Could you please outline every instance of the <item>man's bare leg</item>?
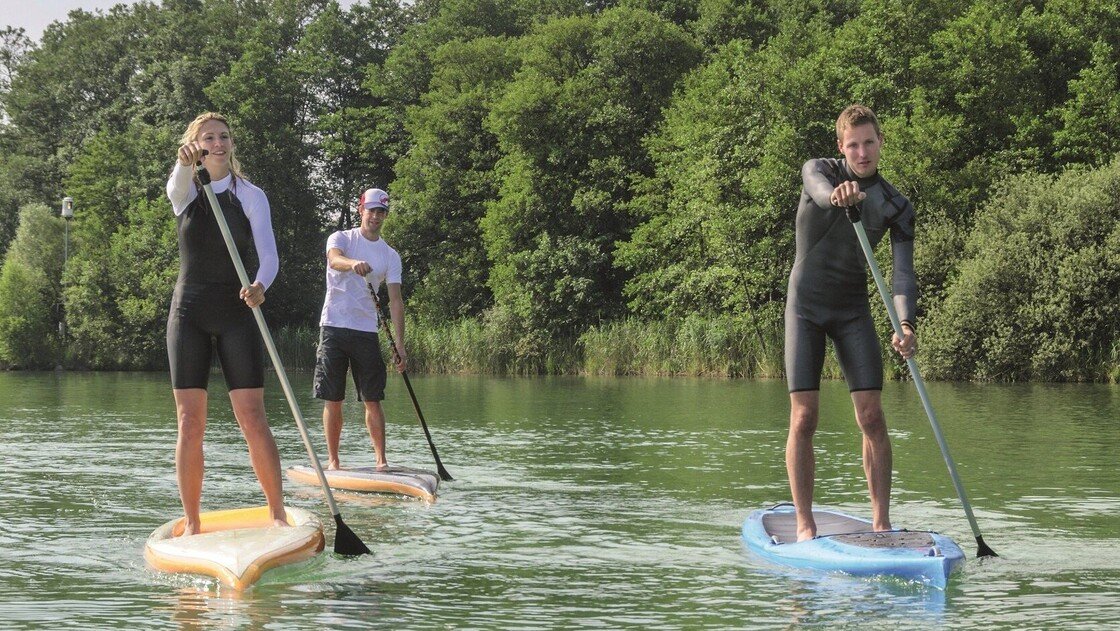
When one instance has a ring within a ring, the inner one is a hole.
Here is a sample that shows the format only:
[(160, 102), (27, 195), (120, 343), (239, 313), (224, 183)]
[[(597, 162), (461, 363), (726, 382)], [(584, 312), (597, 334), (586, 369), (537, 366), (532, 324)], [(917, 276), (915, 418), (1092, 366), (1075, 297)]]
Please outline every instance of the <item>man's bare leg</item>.
[(881, 390), (866, 390), (851, 393), (857, 421), (863, 434), (863, 461), (872, 507), (873, 527), (875, 531), (892, 530), (889, 512), (893, 457), (884, 414), (881, 404)]
[(798, 542), (816, 537), (816, 526), (812, 512), (813, 490), (815, 478), (815, 459), (813, 451), (813, 437), (817, 428), (819, 413), (819, 391), (799, 391), (790, 394), (791, 407), (790, 424), (786, 447), (786, 466), (797, 519), (797, 530)]
[(365, 401), (365, 419), (375, 453), (376, 462), (375, 466), (379, 468), (383, 468), (387, 466), (385, 442), (385, 419), (382, 407), (380, 401)]
[(324, 434), (326, 439), (328, 454), (327, 470), (336, 470), (340, 468), (339, 448), (342, 425), (342, 401), (325, 401), (323, 413)]

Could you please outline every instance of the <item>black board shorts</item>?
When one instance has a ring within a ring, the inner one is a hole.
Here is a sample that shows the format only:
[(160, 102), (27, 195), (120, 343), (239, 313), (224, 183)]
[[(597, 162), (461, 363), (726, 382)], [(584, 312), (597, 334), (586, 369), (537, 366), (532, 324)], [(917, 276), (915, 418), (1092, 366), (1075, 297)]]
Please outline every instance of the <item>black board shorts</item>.
[(377, 333), (337, 327), (322, 326), (317, 352), (314, 379), (314, 397), (328, 401), (341, 401), (345, 399), (346, 371), (351, 370), (359, 401), (383, 401), (387, 375), (386, 366), (382, 356)]

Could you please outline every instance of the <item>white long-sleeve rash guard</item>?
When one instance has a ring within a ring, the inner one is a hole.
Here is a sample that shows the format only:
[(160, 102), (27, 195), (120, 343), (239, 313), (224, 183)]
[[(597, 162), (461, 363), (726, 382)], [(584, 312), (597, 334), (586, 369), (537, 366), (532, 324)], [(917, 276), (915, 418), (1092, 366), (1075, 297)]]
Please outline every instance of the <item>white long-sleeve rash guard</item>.
[[(255, 280), (259, 282), (267, 289), (275, 279), (278, 272), (279, 262), (275, 238), (272, 228), (270, 206), (266, 195), (263, 190), (241, 177), (236, 186), (234, 193), (242, 205), (243, 211), (250, 222), (253, 238), (259, 261), (259, 266)], [(174, 169), (168, 181), (166, 190), (176, 216), (181, 215), (197, 197), (199, 192), (193, 181), (193, 169), (176, 162)], [(210, 183), (215, 194), (226, 191), (232, 183), (232, 173), (225, 177)]]

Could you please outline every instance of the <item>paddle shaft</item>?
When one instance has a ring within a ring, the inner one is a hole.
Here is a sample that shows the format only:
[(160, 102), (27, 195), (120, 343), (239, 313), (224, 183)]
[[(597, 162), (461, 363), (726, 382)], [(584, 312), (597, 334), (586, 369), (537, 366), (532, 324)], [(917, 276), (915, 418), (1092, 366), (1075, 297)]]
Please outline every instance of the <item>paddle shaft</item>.
[[(958, 474), (947, 443), (942, 433), (915, 359), (911, 357), (906, 361), (944, 459), (953, 483), (979, 547), (978, 556), (998, 556), (984, 542), (978, 525)], [(852, 223), (871, 272), (890, 319), (895, 334), (902, 338), (903, 334), (900, 320), (874, 256), (873, 250), (861, 220), (857, 219)]]
[[(251, 308), (273, 365), (302, 438), (308, 455), (323, 488), (328, 505), (336, 522), (340, 523), (340, 513), (318, 459), (309, 438), (301, 412), (297, 405), (291, 386), (260, 307), (256, 306)], [(250, 282), (244, 266), (231, 234), (223, 212), (210, 183), (209, 173), (199, 164), (196, 169), (202, 183), (207, 199), (217, 221), (222, 235), (243, 288), (249, 288)]]
[[(409, 393), (416, 413), (435, 461), (440, 478), (445, 481), (453, 481), (453, 477), (445, 469), (441, 461), (427, 425), (410, 382), (407, 371), (400, 371)], [(398, 356), (394, 337), (392, 332), (390, 319), (381, 317), (382, 311), (376, 288), (367, 279), (366, 283), (387, 336), (394, 357)]]

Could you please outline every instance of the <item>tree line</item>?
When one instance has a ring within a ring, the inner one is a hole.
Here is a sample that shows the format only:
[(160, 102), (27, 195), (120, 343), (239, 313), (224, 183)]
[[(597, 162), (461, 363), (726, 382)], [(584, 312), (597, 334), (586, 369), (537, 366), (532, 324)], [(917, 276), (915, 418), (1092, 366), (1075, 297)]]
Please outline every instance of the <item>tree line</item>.
[[(168, 0), (117, 6), (104, 13), (72, 12), (33, 42), (11, 27), (0, 35), (0, 362), (21, 367), (162, 368), (164, 324), (177, 268), (173, 216), (163, 191), (178, 136), (194, 114), (213, 109), (229, 116), (247, 175), (270, 195), (282, 269), (265, 309), (274, 326), (306, 329), (318, 322), (326, 235), (354, 224), (353, 202), (366, 186), (388, 187), (394, 202), (386, 239), (402, 253), (411, 330), (437, 331), (448, 341), (467, 330), (524, 371), (557, 370), (552, 358), (601, 353), (605, 330), (735, 330), (771, 355), (780, 352), (781, 315), (793, 252), (793, 222), (804, 159), (836, 155), (833, 121), (844, 105), (859, 101), (878, 111), (885, 136), (883, 174), (914, 202), (919, 218), (916, 252), (923, 361), (933, 377), (956, 379), (1120, 380), (1120, 122), (1120, 0), (793, 0), (368, 0), (343, 9), (333, 0)], [(58, 202), (65, 194), (76, 201), (66, 262)]]

